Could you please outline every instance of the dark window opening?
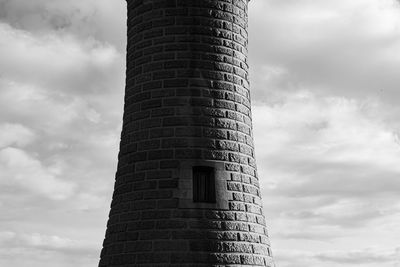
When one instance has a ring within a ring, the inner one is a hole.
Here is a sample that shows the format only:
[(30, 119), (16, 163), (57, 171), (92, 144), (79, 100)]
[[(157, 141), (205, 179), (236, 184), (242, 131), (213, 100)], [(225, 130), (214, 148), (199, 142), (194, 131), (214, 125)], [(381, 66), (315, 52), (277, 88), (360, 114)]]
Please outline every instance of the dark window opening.
[(215, 185), (214, 168), (212, 167), (201, 166), (193, 167), (193, 201), (195, 202), (216, 203)]

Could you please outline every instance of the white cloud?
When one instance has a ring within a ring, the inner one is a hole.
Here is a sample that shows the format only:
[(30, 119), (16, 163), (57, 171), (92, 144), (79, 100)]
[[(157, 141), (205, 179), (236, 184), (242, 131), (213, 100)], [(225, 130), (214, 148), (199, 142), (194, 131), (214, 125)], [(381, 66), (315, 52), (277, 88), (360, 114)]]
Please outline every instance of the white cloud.
[(37, 35), (46, 34), (50, 32), (66, 32), (71, 33), (80, 38), (86, 39), (89, 35), (97, 40), (104, 42), (111, 43), (122, 51), (126, 49), (124, 44), (126, 37), (124, 28), (126, 24), (126, 17), (120, 14), (126, 14), (126, 3), (122, 1), (94, 0), (84, 0), (86, 1), (74, 0), (67, 1), (59, 0), (38, 0), (34, 1), (16, 0), (0, 0), (0, 20), (16, 28), (35, 33)]
[(298, 195), (340, 193), (346, 194), (381, 193), (397, 193), (400, 189), (397, 178), (400, 173), (400, 168), (398, 164), (400, 157), (400, 148), (396, 136), (396, 131), (391, 124), (387, 125), (380, 115), (380, 104), (375, 102), (333, 97), (318, 97), (309, 92), (300, 92), (289, 97), (283, 104), (256, 106), (254, 110), (254, 119), (258, 161), (266, 172), (271, 168), (275, 171), (283, 174), (279, 183), (285, 192)]
[(53, 235), (54, 236), (49, 236), (37, 233), (28, 235), (24, 234), (17, 237), (19, 237), (17, 241), (26, 246), (41, 249), (47, 250), (64, 251), (74, 251), (84, 253), (86, 252), (84, 250), (94, 249), (86, 242), (78, 240), (74, 240), (67, 238), (62, 237)]
[(0, 244), (2, 244), (6, 243), (15, 238), (16, 234), (17, 233), (12, 232), (8, 231), (10, 232), (0, 232)]
[[(253, 106), (253, 117), (257, 158), (265, 208), (278, 263), (281, 266), (337, 266), (330, 262), (322, 264), (314, 254), (317, 250), (326, 251), (340, 247), (352, 250), (378, 242), (382, 245), (393, 245), (390, 237), (400, 233), (395, 226), (400, 217), (399, 202), (397, 197), (400, 192), (399, 175), (400, 148), (396, 136), (396, 126), (385, 119), (385, 113), (391, 109), (378, 100), (366, 99), (351, 99), (333, 96), (321, 96), (312, 92), (302, 90), (290, 94), (282, 93), (278, 102)], [(289, 249), (295, 250), (301, 248), (305, 254), (310, 253), (310, 257), (302, 260), (291, 257), (285, 260), (285, 255)], [(338, 266), (348, 266), (353, 264), (350, 259)], [(382, 226), (382, 222), (386, 222), (390, 225), (391, 233), (385, 230), (388, 226)], [(392, 266), (392, 261), (387, 260), (384, 266)], [(370, 229), (376, 229), (372, 234)], [(304, 241), (308, 246), (303, 247)]]
[[(307, 0), (293, 1), (289, 0), (283, 1), (256, 1), (250, 4), (250, 48), (254, 94), (259, 98), (267, 99), (266, 93), (271, 90), (298, 90), (298, 85), (318, 93), (349, 97), (360, 97), (371, 96), (381, 98), (385, 101), (394, 104), (399, 97), (398, 85), (400, 81), (396, 71), (400, 66), (400, 58), (397, 53), (400, 48), (400, 5), (396, 0), (312, 1)], [(284, 69), (286, 74), (279, 79), (265, 83), (264, 77), (269, 74), (271, 70), (277, 67)]]
[(64, 238), (57, 236), (49, 236), (37, 233), (29, 234), (18, 234), (14, 232), (9, 231), (7, 232), (0, 232), (0, 243), (4, 246), (13, 247), (18, 246), (51, 249), (57, 250), (62, 249), (74, 249), (72, 248), (78, 249), (83, 246), (82, 241), (73, 240), (68, 238)]
[[(75, 1), (54, 1), (40, 0), (32, 2), (0, 0), (0, 110), (0, 203), (2, 210), (1, 227), (9, 232), (0, 234), (0, 266), (39, 267), (87, 267), (97, 263), (104, 233), (114, 180), (123, 103), (125, 55), (125, 6), (123, 2), (113, 3), (101, 0)], [(68, 238), (58, 236), (60, 232), (65, 233)], [(117, 10), (122, 11), (122, 15), (115, 15)]]
[(56, 177), (55, 171), (51, 168), (43, 166), (41, 162), (31, 156), (21, 149), (13, 148), (10, 147), (0, 150), (0, 167), (3, 171), (0, 175), (0, 182), (4, 185), (18, 186), (36, 194), (56, 200), (61, 200), (72, 196), (75, 185), (68, 181), (62, 180)]
[(32, 142), (36, 137), (32, 130), (22, 125), (18, 124), (4, 123), (6, 124), (0, 124), (0, 148), (6, 147), (11, 145), (15, 145), (23, 147), (24, 146)]
[(378, 265), (387, 267), (398, 266), (400, 249), (399, 248), (385, 249), (379, 249), (375, 247), (362, 250), (335, 250), (323, 252), (310, 253), (299, 250), (292, 250), (278, 251), (282, 252), (282, 256), (277, 258), (281, 261), (279, 266), (285, 267), (289, 267), (293, 266), (293, 262), (295, 262), (296, 266), (303, 267), (311, 266), (330, 267), (340, 267), (357, 266), (374, 267)]
[(322, 261), (335, 263), (338, 264), (345, 264), (349, 265), (353, 264), (360, 267), (360, 264), (367, 265), (373, 264), (374, 266), (383, 264), (387, 263), (398, 264), (400, 263), (400, 248), (396, 248), (398, 249), (380, 251), (376, 249), (370, 249), (354, 251), (336, 251), (326, 252), (315, 255), (316, 258)]
[(0, 23), (0, 56), (2, 60), (0, 64), (0, 73), (8, 79), (25, 83), (35, 84), (41, 87), (51, 88), (52, 93), (56, 95), (62, 90), (70, 93), (74, 91), (82, 91), (79, 93), (85, 93), (111, 90), (113, 84), (120, 75), (118, 65), (122, 68), (123, 58), (116, 50), (113, 46), (92, 39), (80, 40), (69, 34), (49, 34), (40, 36), (21, 30), (10, 27), (8, 24)]
[(76, 240), (55, 235), (45, 235), (37, 233), (27, 234), (28, 233), (5, 232), (0, 232), (0, 264), (7, 264), (3, 266), (8, 266), (12, 263), (18, 266), (56, 266), (72, 266), (85, 267), (90, 266), (91, 263), (97, 260), (98, 255), (97, 250), (93, 243), (83, 240)]

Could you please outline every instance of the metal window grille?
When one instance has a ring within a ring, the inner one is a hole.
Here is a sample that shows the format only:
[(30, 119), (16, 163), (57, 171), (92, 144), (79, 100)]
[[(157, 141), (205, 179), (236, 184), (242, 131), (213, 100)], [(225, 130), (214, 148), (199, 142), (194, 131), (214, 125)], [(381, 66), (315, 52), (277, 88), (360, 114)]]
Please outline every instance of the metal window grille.
[(193, 167), (193, 201), (195, 202), (216, 203), (215, 184), (214, 168), (210, 167), (202, 166)]

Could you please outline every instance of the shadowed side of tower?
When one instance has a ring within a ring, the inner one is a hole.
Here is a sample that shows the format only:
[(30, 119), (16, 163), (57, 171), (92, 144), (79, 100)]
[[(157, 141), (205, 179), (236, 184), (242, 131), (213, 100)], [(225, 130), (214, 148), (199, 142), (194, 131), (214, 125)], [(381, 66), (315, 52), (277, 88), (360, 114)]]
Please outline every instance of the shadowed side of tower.
[(128, 34), (125, 103), (117, 174), (109, 219), (99, 267), (142, 266), (273, 266), (270, 247), (263, 214), (255, 161), (252, 133), (247, 55), (247, 0), (128, 0)]

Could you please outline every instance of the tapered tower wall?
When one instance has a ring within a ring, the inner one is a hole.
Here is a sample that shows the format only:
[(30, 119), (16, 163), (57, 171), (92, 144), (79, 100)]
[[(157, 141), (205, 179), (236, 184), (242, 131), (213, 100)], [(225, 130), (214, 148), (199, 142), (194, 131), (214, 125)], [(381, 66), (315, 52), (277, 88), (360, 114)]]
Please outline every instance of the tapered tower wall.
[[(252, 132), (247, 54), (247, 0), (128, 0), (128, 32), (125, 104), (117, 174), (109, 219), (99, 267), (122, 266), (273, 266), (270, 247), (262, 209), (261, 197), (256, 169)], [(211, 172), (214, 193), (212, 201), (194, 201), (194, 177), (196, 168), (205, 168)]]

